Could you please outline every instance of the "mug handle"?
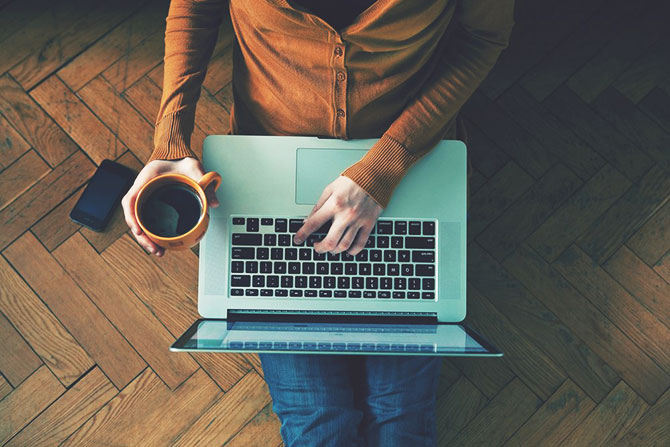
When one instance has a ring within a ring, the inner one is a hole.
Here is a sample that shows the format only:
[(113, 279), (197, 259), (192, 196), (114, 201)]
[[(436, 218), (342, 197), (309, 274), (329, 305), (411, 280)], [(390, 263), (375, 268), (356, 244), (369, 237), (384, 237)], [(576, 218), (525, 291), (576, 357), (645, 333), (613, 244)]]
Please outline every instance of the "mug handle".
[(222, 177), (217, 172), (211, 171), (204, 174), (202, 178), (197, 182), (204, 191), (210, 184), (214, 183), (214, 192), (218, 189), (222, 182)]

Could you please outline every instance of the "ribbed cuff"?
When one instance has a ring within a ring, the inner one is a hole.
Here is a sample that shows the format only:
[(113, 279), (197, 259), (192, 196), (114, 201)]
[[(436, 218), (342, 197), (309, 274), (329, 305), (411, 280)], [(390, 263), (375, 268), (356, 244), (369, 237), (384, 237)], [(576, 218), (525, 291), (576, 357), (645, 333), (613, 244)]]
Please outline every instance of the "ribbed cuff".
[(193, 113), (183, 112), (177, 112), (165, 116), (155, 125), (154, 140), (154, 150), (147, 163), (156, 159), (165, 160), (171, 160), (180, 159), (186, 157), (197, 157), (190, 148), (190, 139), (193, 129)]
[(367, 192), (374, 200), (384, 208), (387, 207), (394, 189), (402, 179), (409, 169), (418, 159), (414, 156), (401, 144), (389, 136), (384, 135), (366, 154), (361, 160), (344, 170), (341, 174), (351, 179)]

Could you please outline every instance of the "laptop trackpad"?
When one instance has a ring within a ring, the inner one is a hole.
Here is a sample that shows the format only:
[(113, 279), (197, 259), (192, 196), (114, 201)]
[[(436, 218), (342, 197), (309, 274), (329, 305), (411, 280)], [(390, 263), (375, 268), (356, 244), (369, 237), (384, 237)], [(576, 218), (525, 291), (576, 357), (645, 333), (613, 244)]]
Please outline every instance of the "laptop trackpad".
[(296, 192), (295, 203), (300, 204), (315, 204), (326, 186), (337, 178), (341, 172), (358, 161), (366, 154), (367, 150), (357, 149), (298, 148), (296, 156)]

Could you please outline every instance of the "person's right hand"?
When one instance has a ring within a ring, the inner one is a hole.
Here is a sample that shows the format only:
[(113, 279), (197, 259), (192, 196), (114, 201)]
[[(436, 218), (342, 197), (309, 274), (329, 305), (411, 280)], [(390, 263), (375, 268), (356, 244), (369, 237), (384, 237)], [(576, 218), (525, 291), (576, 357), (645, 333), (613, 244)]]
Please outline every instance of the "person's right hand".
[[(140, 172), (136, 178), (133, 185), (122, 199), (122, 205), (126, 222), (130, 228), (133, 235), (140, 244), (151, 254), (155, 254), (159, 257), (163, 256), (165, 250), (150, 240), (142, 231), (138, 223), (135, 213), (135, 202), (138, 194), (143, 185), (153, 178), (159, 175), (169, 173), (176, 173), (185, 175), (191, 178), (197, 182), (201, 179), (205, 172), (200, 161), (192, 157), (187, 157), (182, 159), (173, 161), (163, 160), (154, 160), (148, 163)], [(212, 187), (208, 187), (205, 192), (209, 206), (215, 208), (220, 205)]]

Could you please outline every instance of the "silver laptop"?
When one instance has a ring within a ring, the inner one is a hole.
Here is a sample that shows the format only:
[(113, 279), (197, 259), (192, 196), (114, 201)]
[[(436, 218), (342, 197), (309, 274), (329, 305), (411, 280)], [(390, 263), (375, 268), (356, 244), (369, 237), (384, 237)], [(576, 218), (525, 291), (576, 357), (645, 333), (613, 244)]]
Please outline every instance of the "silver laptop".
[(174, 351), (203, 351), (385, 355), (499, 356), (503, 353), (462, 323), (466, 313), (466, 148), (462, 141), (444, 140), (412, 167), (395, 190), (364, 248), (358, 255), (318, 253), (311, 246), (327, 234), (327, 224), (301, 244), (294, 244), (293, 237), (327, 185), (346, 168), (360, 159), (377, 140), (373, 139), (347, 141), (309, 137), (267, 136), (207, 136), (203, 146), (204, 169), (220, 172), (224, 180), (217, 193), (221, 206), (211, 210), (208, 231), (200, 246), (198, 300), (199, 318), (170, 348)]

